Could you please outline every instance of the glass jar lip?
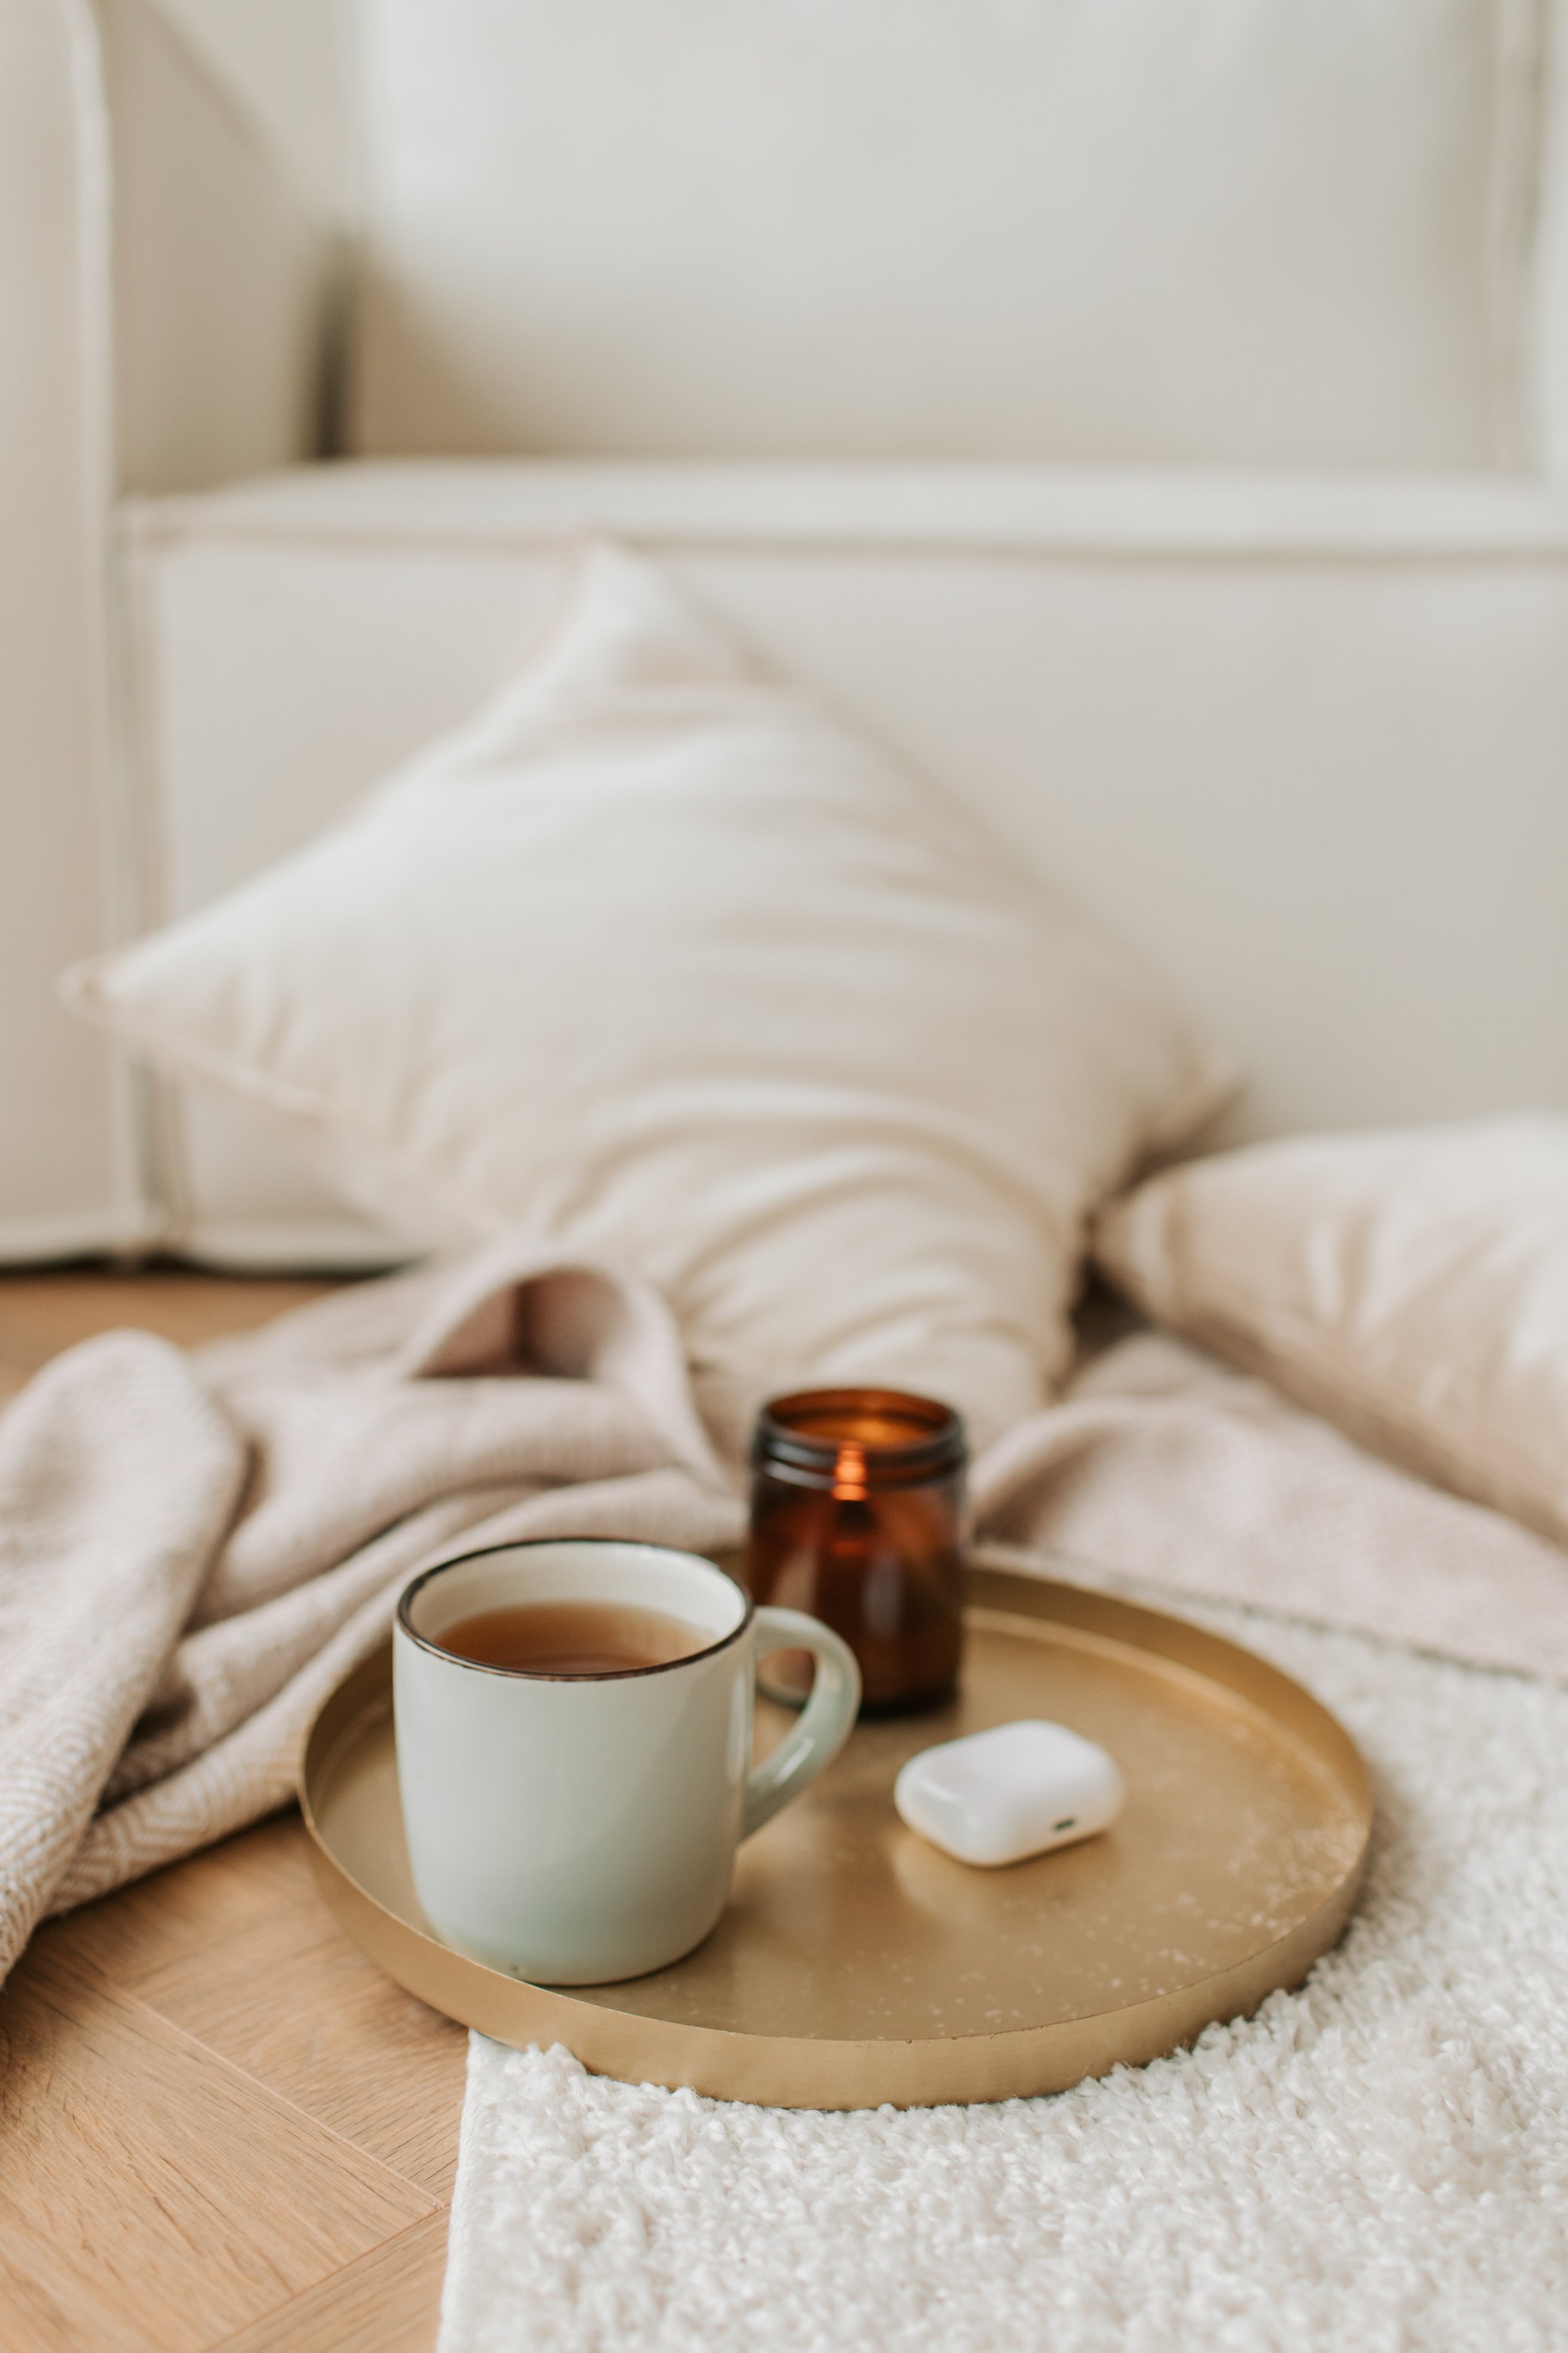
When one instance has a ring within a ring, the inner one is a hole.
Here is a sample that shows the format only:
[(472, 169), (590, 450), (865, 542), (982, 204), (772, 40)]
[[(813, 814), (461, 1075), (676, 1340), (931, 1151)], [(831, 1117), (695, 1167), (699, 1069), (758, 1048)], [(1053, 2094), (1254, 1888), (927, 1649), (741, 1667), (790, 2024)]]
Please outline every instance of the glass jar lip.
[[(754, 1468), (785, 1466), (830, 1477), (847, 1443), (859, 1448), (872, 1482), (891, 1479), (901, 1483), (950, 1472), (965, 1462), (968, 1446), (963, 1417), (951, 1406), (921, 1394), (879, 1386), (797, 1390), (767, 1400), (758, 1415), (751, 1453)], [(853, 1422), (857, 1419), (903, 1422), (910, 1427), (909, 1438), (861, 1436), (851, 1427), (812, 1430), (811, 1423)]]

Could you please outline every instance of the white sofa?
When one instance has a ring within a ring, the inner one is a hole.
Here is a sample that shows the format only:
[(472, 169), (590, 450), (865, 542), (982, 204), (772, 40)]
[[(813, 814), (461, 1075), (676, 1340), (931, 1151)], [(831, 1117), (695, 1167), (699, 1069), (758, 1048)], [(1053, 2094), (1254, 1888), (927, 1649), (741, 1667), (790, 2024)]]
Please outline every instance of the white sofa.
[[(11, 848), (0, 869), (0, 1254), (166, 1246), (224, 1263), (374, 1261), (390, 1250), (268, 1132), (121, 1071), (54, 1002), (67, 961), (197, 903), (299, 840), (495, 684), (548, 599), (562, 534), (599, 528), (653, 548), (780, 666), (812, 680), (969, 799), (1169, 971), (1254, 1074), (1233, 1133), (1448, 1116), (1568, 1098), (1568, 53), (1560, 0), (368, 0), (341, 31), (359, 164), (347, 219), (326, 224), (148, 0), (0, 0), (0, 766)], [(267, 0), (277, 19), (319, 17), (322, 0)]]

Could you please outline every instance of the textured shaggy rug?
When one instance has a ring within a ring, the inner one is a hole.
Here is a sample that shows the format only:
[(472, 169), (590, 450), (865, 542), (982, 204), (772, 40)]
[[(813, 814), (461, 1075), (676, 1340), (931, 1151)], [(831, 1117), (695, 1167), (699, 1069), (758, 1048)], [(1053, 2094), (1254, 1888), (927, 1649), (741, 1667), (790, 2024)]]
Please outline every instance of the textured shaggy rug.
[(1568, 2346), (1568, 1690), (1226, 1608), (1191, 1612), (1273, 1658), (1338, 1710), (1363, 1745), (1376, 1779), (1379, 1820), (1370, 1883), (1346, 1938), (1296, 1994), (1275, 1996), (1253, 2020), (1209, 2031), (1194, 2051), (1049, 2098), (984, 2107), (821, 2115), (756, 2109), (589, 2077), (564, 2052), (515, 2053), (474, 2037), (439, 2353), (802, 2353), (842, 2347), (874, 2353), (1164, 2353), (1171, 2348), (1508, 2353)]

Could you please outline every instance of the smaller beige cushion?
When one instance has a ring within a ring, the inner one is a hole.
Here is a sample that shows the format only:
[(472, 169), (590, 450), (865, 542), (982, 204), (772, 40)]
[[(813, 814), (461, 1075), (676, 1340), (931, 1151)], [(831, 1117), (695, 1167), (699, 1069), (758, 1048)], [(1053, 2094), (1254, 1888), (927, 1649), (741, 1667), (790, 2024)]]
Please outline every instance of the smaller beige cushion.
[(1379, 1451), (1568, 1544), (1568, 1117), (1540, 1114), (1430, 1129), (1292, 1139), (1187, 1164), (1145, 1184), (1102, 1215), (1095, 1251), (1103, 1271), (1154, 1319), (1258, 1373)]

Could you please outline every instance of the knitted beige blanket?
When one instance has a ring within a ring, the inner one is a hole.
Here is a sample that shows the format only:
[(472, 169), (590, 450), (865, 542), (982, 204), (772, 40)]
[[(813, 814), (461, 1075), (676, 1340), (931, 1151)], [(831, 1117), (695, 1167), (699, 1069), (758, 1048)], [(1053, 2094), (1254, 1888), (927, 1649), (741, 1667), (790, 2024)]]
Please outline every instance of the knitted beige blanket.
[[(46, 1912), (68, 1909), (254, 1820), (289, 1799), (304, 1732), (334, 1683), (384, 1637), (398, 1592), (425, 1564), (467, 1544), (564, 1534), (615, 1535), (704, 1549), (735, 1543), (743, 1526), (743, 1472), (698, 1416), (678, 1330), (659, 1298), (627, 1275), (507, 1246), (463, 1261), (351, 1288), (252, 1335), (186, 1356), (150, 1335), (118, 1332), (58, 1358), (0, 1419), (0, 1977)], [(1087, 1577), (1121, 1574), (1356, 1627), (1474, 1660), (1568, 1677), (1568, 1559), (1537, 1537), (1379, 1464), (1268, 1391), (1170, 1342), (1143, 1335), (1110, 1349), (1083, 1370), (1067, 1401), (1015, 1430), (975, 1466), (976, 1517), (986, 1534), (1074, 1555)], [(749, 1401), (730, 1400), (714, 1426), (740, 1431)]]

